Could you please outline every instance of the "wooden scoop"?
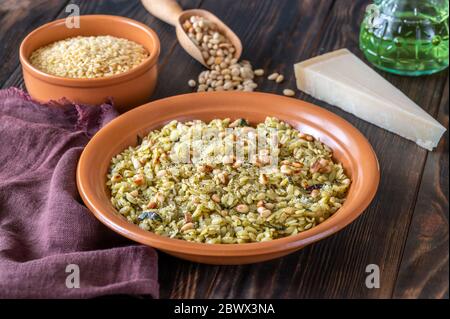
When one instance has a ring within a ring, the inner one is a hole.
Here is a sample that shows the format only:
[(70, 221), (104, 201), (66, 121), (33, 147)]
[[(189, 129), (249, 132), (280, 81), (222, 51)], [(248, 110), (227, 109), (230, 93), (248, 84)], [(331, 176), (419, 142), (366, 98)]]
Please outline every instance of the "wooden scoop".
[(181, 45), (185, 50), (191, 56), (206, 67), (209, 68), (205, 61), (199, 48), (194, 44), (181, 25), (192, 16), (200, 16), (214, 23), (217, 27), (219, 32), (229, 39), (235, 49), (234, 57), (238, 59), (240, 58), (242, 51), (242, 45), (240, 40), (234, 32), (217, 17), (208, 11), (199, 9), (185, 10), (184, 12), (175, 0), (140, 0), (144, 6), (151, 14), (169, 24), (175, 26), (178, 40)]

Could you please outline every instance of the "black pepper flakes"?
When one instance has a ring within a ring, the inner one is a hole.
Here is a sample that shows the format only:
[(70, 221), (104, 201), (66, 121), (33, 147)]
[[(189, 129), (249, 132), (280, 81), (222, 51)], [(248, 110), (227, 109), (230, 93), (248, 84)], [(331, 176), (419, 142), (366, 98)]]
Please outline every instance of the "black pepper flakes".
[(138, 218), (141, 222), (142, 221), (146, 219), (155, 220), (153, 221), (161, 222), (163, 221), (162, 217), (157, 213), (152, 211), (146, 211), (142, 213), (138, 216)]

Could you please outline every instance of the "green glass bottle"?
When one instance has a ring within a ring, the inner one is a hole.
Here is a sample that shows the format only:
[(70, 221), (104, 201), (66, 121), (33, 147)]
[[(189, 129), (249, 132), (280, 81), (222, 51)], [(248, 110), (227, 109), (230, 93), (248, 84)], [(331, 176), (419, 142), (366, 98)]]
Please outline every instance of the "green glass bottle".
[(366, 14), (361, 25), (360, 36), (360, 47), (369, 61), (378, 68), (396, 74), (412, 76), (416, 76), (435, 73), (448, 67), (449, 61), (449, 29), (448, 25), (449, 5), (447, 0), (377, 0), (366, 8)]

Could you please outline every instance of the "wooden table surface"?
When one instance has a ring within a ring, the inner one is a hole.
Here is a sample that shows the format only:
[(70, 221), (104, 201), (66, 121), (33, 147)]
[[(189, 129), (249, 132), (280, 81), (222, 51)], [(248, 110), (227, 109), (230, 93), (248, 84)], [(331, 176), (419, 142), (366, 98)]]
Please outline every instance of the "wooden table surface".
[[(297, 97), (321, 106), (343, 117), (359, 129), (368, 139), (374, 148), (381, 166), (381, 181), (378, 193), (369, 207), (359, 219), (337, 234), (283, 258), (258, 264), (238, 266), (208, 266), (184, 261), (160, 253), (159, 270), (162, 298), (449, 298), (449, 231), (448, 220), (449, 166), (448, 132), (434, 152), (428, 152), (411, 142), (359, 119), (336, 108), (297, 91)], [(244, 47), (243, 58), (250, 60), (254, 66), (283, 73), (287, 79), (281, 86), (261, 78), (258, 90), (280, 94), (283, 88), (296, 88), (292, 65), (296, 62), (333, 50), (345, 47), (362, 58), (358, 45), (359, 25), (368, 0), (272, 0), (181, 0), (183, 8), (200, 8), (212, 11), (226, 22), (241, 39)], [(142, 22), (153, 28), (160, 37), (162, 48), (159, 62), (160, 76), (154, 99), (190, 92), (187, 81), (196, 77), (203, 67), (188, 56), (177, 43), (174, 29), (148, 14), (138, 0), (67, 1), (63, 0), (0, 0), (0, 87), (24, 86), (18, 56), (19, 44), (26, 34), (41, 24), (66, 16), (65, 7), (69, 2), (79, 4), (82, 14), (100, 13), (126, 16)], [(417, 78), (401, 77), (379, 72), (448, 129), (449, 108), (448, 103), (449, 89), (448, 70), (435, 75)], [(379, 264), (381, 281), (379, 289), (368, 289), (365, 284), (367, 264)]]

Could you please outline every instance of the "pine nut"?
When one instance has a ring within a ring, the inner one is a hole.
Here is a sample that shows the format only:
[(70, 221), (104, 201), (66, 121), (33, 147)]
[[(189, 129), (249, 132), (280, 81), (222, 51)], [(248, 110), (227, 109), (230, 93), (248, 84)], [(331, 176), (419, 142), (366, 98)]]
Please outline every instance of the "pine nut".
[(223, 87), (225, 90), (230, 90), (232, 87), (232, 82), (230, 81), (226, 81)]
[(194, 228), (194, 224), (191, 222), (189, 222), (187, 223), (180, 228), (181, 233), (182, 232), (185, 232), (186, 231)]
[(282, 165), (280, 168), (280, 172), (283, 174), (288, 175), (292, 174), (292, 170), (286, 165)]
[(264, 75), (264, 70), (262, 69), (256, 69), (255, 71), (254, 69), (254, 73), (256, 76), (260, 76)]
[(259, 207), (257, 210), (257, 211), (261, 217), (265, 218), (269, 217), (272, 213), (271, 210), (267, 209), (264, 207)]
[[(210, 91), (237, 90), (253, 91), (257, 86), (253, 81), (255, 74), (249, 61), (244, 60), (240, 62), (233, 56), (236, 50), (231, 42), (225, 35), (221, 34), (216, 25), (202, 17), (196, 16), (192, 16), (182, 23), (183, 28), (190, 39), (199, 49), (206, 64), (210, 69), (215, 71), (219, 74), (223, 75), (223, 78), (218, 78), (218, 75), (213, 73), (206, 73), (202, 72), (198, 77), (197, 83), (194, 85), (188, 84), (193, 87), (198, 84), (197, 91), (200, 92)], [(212, 81), (216, 79), (223, 80), (224, 84), (222, 84)], [(233, 80), (233, 84), (225, 84), (227, 80)], [(259, 69), (258, 74), (263, 75), (264, 71)], [(243, 83), (248, 80), (249, 82)]]
[(249, 211), (249, 207), (248, 206), (244, 204), (241, 204), (236, 206), (236, 211), (238, 211), (240, 213), (247, 213)]
[(269, 80), (276, 80), (279, 75), (279, 74), (275, 72), (275, 73), (270, 74), (267, 78)]
[(348, 185), (352, 182), (351, 181), (350, 179), (344, 179), (342, 182), (342, 184), (347, 185)]
[(211, 197), (211, 198), (214, 202), (219, 203), (221, 200), (220, 196), (217, 194), (213, 194)]
[(156, 175), (157, 175), (158, 179), (159, 178), (166, 176), (167, 172), (166, 170), (161, 170), (159, 171), (158, 171)]
[(264, 206), (260, 206), (257, 208), (257, 211), (260, 215), (266, 208)]
[(192, 222), (192, 217), (191, 213), (187, 212), (185, 212), (184, 215), (184, 219), (185, 223), (189, 223)]
[(234, 161), (234, 156), (232, 155), (226, 155), (222, 157), (222, 160), (223, 164), (232, 164)]
[(156, 201), (160, 203), (161, 204), (164, 202), (165, 198), (163, 195), (158, 193), (156, 196)]
[(275, 80), (276, 83), (280, 83), (284, 80), (284, 76), (282, 75), (278, 75)]
[(313, 191), (312, 189), (310, 196), (311, 194), (311, 197), (315, 198), (319, 196), (320, 195), (320, 191), (316, 189), (314, 189)]
[(268, 183), (268, 179), (266, 175), (264, 174), (260, 174), (259, 179), (259, 183), (265, 185)]
[(293, 96), (295, 95), (295, 91), (294, 91), (290, 89), (284, 89), (283, 92), (284, 95), (287, 96)]

